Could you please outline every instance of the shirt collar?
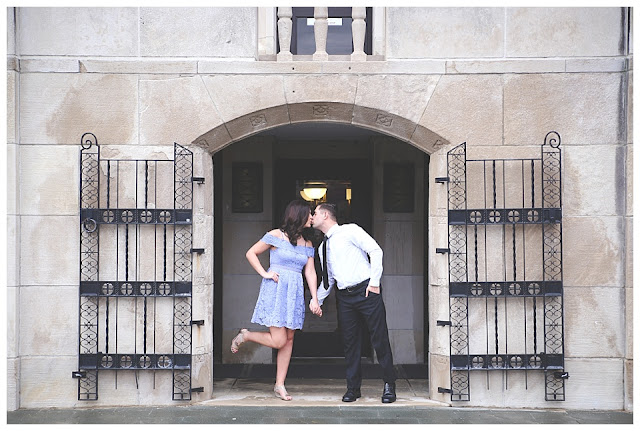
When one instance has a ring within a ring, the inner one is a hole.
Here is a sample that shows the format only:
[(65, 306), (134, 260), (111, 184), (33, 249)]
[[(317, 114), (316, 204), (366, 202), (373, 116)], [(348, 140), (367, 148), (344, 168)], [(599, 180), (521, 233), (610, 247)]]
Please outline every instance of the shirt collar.
[(337, 230), (339, 226), (340, 225), (336, 224), (329, 229), (326, 234), (325, 233), (326, 238), (330, 238)]

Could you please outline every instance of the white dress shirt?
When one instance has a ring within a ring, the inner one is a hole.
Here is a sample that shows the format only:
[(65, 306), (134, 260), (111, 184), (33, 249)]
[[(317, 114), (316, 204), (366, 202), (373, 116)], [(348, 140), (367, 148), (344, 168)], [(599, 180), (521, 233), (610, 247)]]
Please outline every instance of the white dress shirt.
[[(320, 305), (330, 293), (335, 281), (339, 290), (357, 284), (370, 278), (369, 286), (379, 286), (383, 270), (383, 252), (379, 245), (366, 231), (356, 224), (346, 224), (344, 225), (335, 225), (326, 233), (329, 286), (328, 290), (323, 287), (327, 281), (323, 279), (318, 289), (318, 301)], [(323, 265), (323, 257), (322, 248), (326, 245), (322, 244), (318, 252)]]

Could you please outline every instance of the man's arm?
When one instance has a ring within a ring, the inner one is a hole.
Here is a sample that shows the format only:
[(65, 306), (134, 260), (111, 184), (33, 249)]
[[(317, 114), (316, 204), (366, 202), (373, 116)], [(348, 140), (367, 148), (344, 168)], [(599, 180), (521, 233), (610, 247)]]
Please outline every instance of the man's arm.
[(353, 239), (354, 243), (361, 249), (367, 253), (370, 259), (371, 269), (369, 286), (379, 287), (383, 269), (383, 251), (377, 242), (363, 229), (359, 226), (355, 225)]

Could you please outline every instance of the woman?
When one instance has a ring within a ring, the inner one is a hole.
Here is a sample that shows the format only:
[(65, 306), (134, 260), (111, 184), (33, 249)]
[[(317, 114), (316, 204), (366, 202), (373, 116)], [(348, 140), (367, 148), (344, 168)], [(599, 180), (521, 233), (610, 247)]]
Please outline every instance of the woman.
[[(304, 201), (296, 200), (289, 203), (285, 210), (283, 223), (281, 229), (275, 229), (267, 233), (247, 251), (246, 256), (252, 267), (263, 277), (258, 298), (251, 321), (268, 327), (270, 332), (253, 332), (243, 328), (232, 341), (231, 350), (235, 354), (242, 343), (249, 341), (273, 348), (278, 349), (276, 379), (274, 390), (275, 396), (287, 401), (292, 400), (284, 386), (292, 351), (294, 331), (302, 328), (305, 315), (305, 305), (302, 268), (311, 294), (310, 310), (315, 314), (321, 313), (317, 298), (317, 278), (314, 265), (314, 249), (307, 233), (311, 225), (311, 215), (310, 206)], [(268, 250), (270, 251), (270, 270), (265, 271), (257, 256)]]

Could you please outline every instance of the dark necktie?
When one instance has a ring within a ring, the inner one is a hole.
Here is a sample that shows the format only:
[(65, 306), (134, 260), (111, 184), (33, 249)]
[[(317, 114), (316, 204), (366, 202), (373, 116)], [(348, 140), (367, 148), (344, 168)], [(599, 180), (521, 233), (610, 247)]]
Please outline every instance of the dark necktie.
[(327, 247), (328, 237), (325, 237), (325, 238), (322, 245), (323, 249), (322, 273), (322, 275), (324, 282), (324, 287), (326, 291), (329, 287), (328, 267), (327, 256)]

